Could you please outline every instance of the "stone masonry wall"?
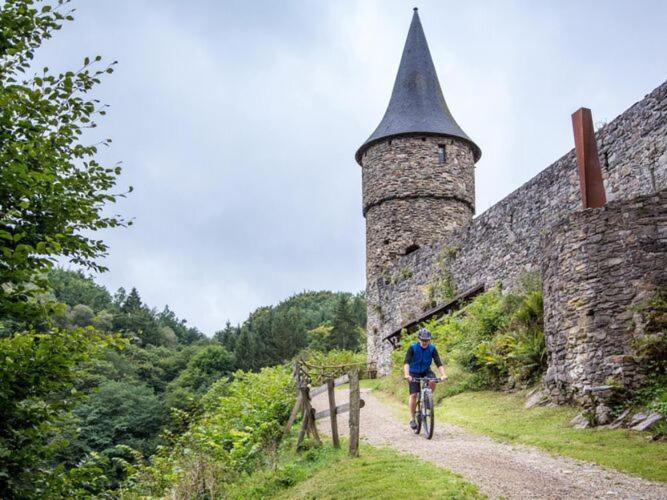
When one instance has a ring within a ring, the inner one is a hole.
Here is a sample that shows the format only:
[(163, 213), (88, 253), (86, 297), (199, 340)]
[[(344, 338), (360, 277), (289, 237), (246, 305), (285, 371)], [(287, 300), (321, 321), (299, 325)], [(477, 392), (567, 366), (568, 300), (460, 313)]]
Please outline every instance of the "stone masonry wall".
[[(655, 195), (638, 197), (631, 200), (617, 200), (601, 208), (572, 213), (550, 230), (542, 239), (542, 272), (544, 299), (545, 331), (550, 366), (543, 380), (554, 401), (561, 402), (572, 400), (585, 404), (591, 403), (591, 394), (610, 393), (608, 386), (635, 388), (642, 382), (641, 367), (634, 356), (636, 338), (642, 334), (636, 306), (652, 298), (667, 285), (667, 189)], [(598, 409), (597, 414), (604, 419), (609, 409)]]
[[(382, 326), (380, 316), (376, 313), (379, 309), (378, 289), (373, 284), (386, 277), (386, 269), (400, 257), (443, 238), (452, 230), (466, 226), (471, 222), (474, 209), (474, 160), (472, 150), (466, 142), (452, 138), (417, 136), (395, 138), (371, 146), (362, 156), (362, 165), (364, 214), (366, 218), (366, 258), (368, 327), (370, 341), (377, 343), (378, 333)], [(440, 163), (439, 146), (445, 146), (445, 162)]]
[[(573, 150), (472, 221), (467, 227), (448, 231), (432, 244), (399, 258), (380, 276), (368, 276), (367, 291), (369, 306), (368, 352), (370, 361), (376, 361), (381, 374), (388, 372), (390, 345), (382, 339), (405, 323), (421, 315), (429, 305), (426, 298), (428, 286), (440, 277), (446, 277), (459, 292), (481, 282), (489, 286), (498, 281), (510, 289), (525, 270), (539, 271), (543, 256), (540, 242), (543, 237), (548, 237), (552, 227), (570, 214), (581, 210), (581, 205), (575, 155)], [(640, 195), (653, 194), (667, 187), (667, 81), (602, 129), (596, 134), (608, 200), (628, 200)]]
[[(472, 150), (468, 144), (457, 139), (424, 136), (395, 138), (372, 146), (362, 156), (363, 205), (367, 231), (367, 281), (372, 282), (379, 277), (390, 264), (413, 248), (439, 240), (449, 230), (467, 225), (472, 219), (474, 211), (474, 162)], [(439, 145), (445, 145), (446, 159), (444, 163), (439, 163)]]

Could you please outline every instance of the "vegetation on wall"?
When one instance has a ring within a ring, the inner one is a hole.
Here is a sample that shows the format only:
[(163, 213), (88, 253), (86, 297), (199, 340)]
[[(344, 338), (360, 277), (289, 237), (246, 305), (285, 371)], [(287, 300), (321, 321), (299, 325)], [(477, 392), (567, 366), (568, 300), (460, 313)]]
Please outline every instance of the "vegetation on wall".
[[(525, 273), (517, 290), (510, 293), (503, 293), (498, 286), (477, 296), (462, 309), (427, 322), (422, 325), (430, 330), (443, 362), (447, 365), (448, 383), (438, 386), (435, 394), (438, 399), (468, 390), (515, 388), (528, 386), (538, 381), (547, 366), (547, 358), (543, 324), (543, 309), (541, 288), (538, 276)], [(392, 374), (382, 385), (383, 389), (402, 397), (407, 395), (404, 387), (402, 369), (405, 350), (410, 339), (404, 338), (404, 349), (395, 350), (392, 356)]]
[(645, 378), (641, 387), (633, 391), (624, 391), (617, 395), (616, 407), (612, 408), (613, 414), (617, 416), (627, 409), (646, 409), (663, 415), (662, 421), (652, 428), (651, 432), (657, 437), (667, 437), (667, 291), (663, 290), (638, 305), (634, 311), (637, 320), (636, 331), (640, 333), (635, 340), (636, 358), (637, 364), (642, 367)]
[(504, 293), (496, 287), (476, 297), (461, 311), (424, 325), (433, 332), (435, 342), (450, 361), (457, 364), (462, 370), (473, 375), (478, 386), (490, 387), (525, 386), (536, 382), (546, 368), (547, 357), (543, 327), (543, 313), (542, 294), (537, 280), (532, 276), (526, 275), (518, 292)]
[(424, 310), (446, 302), (456, 296), (457, 290), (456, 285), (450, 270), (451, 263), (456, 256), (458, 249), (454, 247), (449, 249), (448, 247), (442, 249), (438, 255), (434, 271), (432, 282), (427, 285), (424, 291), (425, 299)]

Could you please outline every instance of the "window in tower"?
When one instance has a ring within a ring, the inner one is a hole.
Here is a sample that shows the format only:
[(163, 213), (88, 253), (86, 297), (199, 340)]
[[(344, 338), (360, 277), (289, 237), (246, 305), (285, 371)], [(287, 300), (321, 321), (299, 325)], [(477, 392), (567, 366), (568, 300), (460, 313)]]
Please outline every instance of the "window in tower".
[(439, 164), (444, 164), (446, 161), (446, 155), (445, 146), (444, 144), (440, 144), (439, 146), (438, 144), (438, 160)]

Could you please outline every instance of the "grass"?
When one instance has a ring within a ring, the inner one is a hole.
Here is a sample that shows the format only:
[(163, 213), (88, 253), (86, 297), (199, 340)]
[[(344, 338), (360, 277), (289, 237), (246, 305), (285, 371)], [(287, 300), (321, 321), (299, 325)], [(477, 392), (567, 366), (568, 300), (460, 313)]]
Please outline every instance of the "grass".
[(298, 454), (293, 451), (293, 441), (289, 440), (281, 449), (276, 469), (260, 471), (238, 482), (227, 495), (234, 499), (259, 499), (269, 498), (292, 499), (313, 499), (410, 498), (473, 499), (484, 498), (477, 488), (457, 475), (424, 461), (386, 449), (362, 445), (359, 458), (348, 458), (346, 443), (342, 443), (342, 449), (338, 450), (329, 445), (308, 449)]
[[(475, 433), (487, 435), (498, 441), (533, 446), (553, 454), (565, 456), (594, 463), (655, 481), (667, 482), (667, 442), (652, 441), (649, 433), (619, 429), (615, 430), (602, 428), (576, 429), (569, 426), (569, 422), (580, 410), (571, 406), (523, 408), (526, 392), (510, 393), (491, 391), (475, 391), (462, 393), (449, 397), (442, 397), (436, 412), (436, 421), (444, 421), (458, 425)], [(385, 403), (391, 406), (398, 418), (407, 419), (407, 390), (392, 383), (390, 392), (386, 390), (387, 382), (382, 379), (365, 381), (365, 386), (380, 391), (375, 394)]]
[(569, 421), (580, 411), (572, 407), (538, 407), (526, 410), (522, 407), (525, 400), (525, 392), (511, 394), (488, 391), (463, 393), (446, 399), (438, 409), (437, 417), (475, 432), (487, 435), (497, 440), (534, 446), (552, 453), (595, 463), (652, 480), (667, 482), (667, 443), (650, 440), (650, 434), (620, 429), (615, 430), (602, 428), (584, 429), (575, 429), (569, 426)]

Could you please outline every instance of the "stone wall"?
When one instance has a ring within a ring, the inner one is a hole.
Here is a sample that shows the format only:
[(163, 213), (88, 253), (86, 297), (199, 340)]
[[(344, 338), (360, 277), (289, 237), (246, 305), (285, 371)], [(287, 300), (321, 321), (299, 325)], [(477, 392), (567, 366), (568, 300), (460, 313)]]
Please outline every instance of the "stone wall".
[[(573, 150), (471, 222), (467, 227), (448, 231), (438, 239), (438, 243), (423, 247), (413, 253), (399, 258), (379, 277), (374, 276), (366, 283), (369, 306), (368, 352), (370, 360), (377, 362), (381, 373), (388, 371), (390, 346), (381, 339), (405, 323), (421, 315), (428, 306), (428, 286), (437, 280), (448, 280), (458, 292), (481, 282), (488, 286), (499, 281), (510, 289), (525, 270), (539, 271), (543, 257), (541, 243), (543, 237), (548, 237), (554, 226), (570, 214), (581, 210), (581, 205), (575, 155)], [(654, 194), (667, 187), (667, 81), (603, 128), (596, 134), (602, 166), (602, 173), (609, 200), (626, 200), (642, 195)]]
[[(470, 223), (474, 212), (474, 161), (472, 151), (468, 143), (457, 139), (424, 136), (420, 137), (401, 137), (387, 140), (371, 146), (362, 156), (363, 213), (366, 218), (367, 238), (367, 282), (374, 282), (391, 263), (411, 250), (436, 241), (443, 237), (449, 230), (462, 227)], [(439, 148), (445, 146), (446, 156), (444, 164), (439, 162)]]
[(552, 228), (541, 242), (545, 330), (550, 365), (543, 381), (556, 402), (573, 400), (586, 405), (591, 401), (591, 394), (610, 393), (608, 386), (635, 388), (642, 382), (642, 372), (635, 356), (635, 347), (642, 325), (637, 306), (656, 296), (667, 284), (667, 189), (655, 195), (611, 202), (602, 208), (576, 212), (568, 216)]

